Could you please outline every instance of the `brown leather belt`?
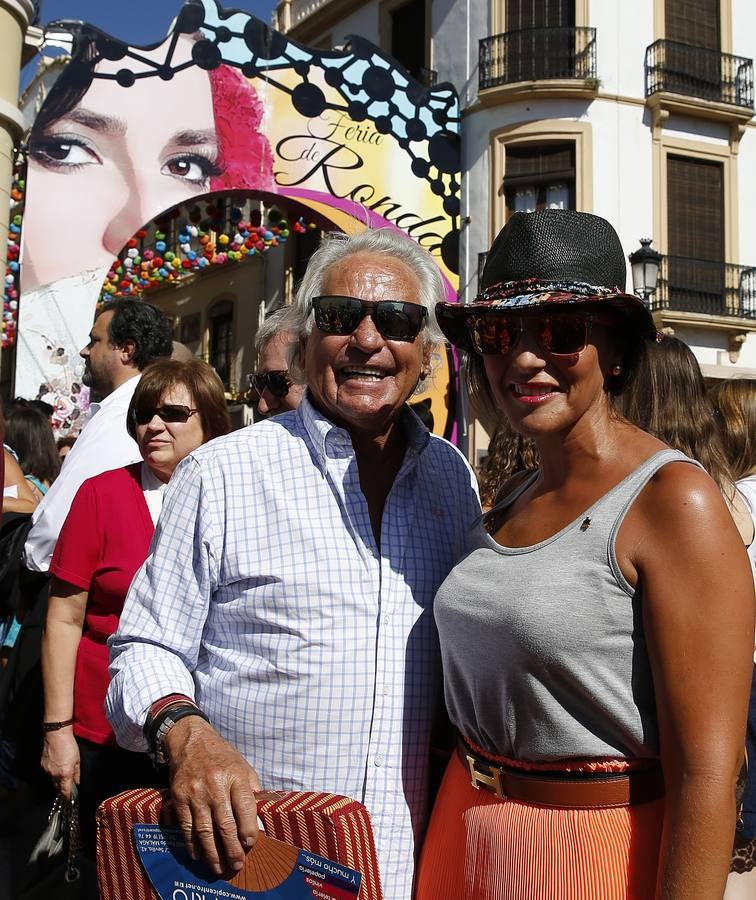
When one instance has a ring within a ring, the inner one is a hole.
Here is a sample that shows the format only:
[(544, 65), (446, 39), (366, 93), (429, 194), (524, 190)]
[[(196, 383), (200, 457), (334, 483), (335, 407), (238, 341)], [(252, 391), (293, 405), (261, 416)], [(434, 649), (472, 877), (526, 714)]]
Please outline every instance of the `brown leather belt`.
[(473, 788), (486, 790), (501, 798), (557, 808), (587, 809), (620, 807), (648, 802), (663, 797), (664, 789), (662, 774), (659, 767), (620, 774), (609, 773), (587, 774), (583, 773), (525, 772), (492, 763), (478, 754), (462, 741), (457, 741), (457, 752), (470, 774)]

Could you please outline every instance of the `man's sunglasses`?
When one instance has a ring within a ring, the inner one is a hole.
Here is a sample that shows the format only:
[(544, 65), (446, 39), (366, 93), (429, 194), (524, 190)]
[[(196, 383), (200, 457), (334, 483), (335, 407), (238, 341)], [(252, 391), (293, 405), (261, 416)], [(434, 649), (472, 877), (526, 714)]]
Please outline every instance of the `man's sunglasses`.
[(137, 425), (147, 425), (156, 414), (164, 423), (185, 423), (193, 415), (199, 412), (197, 409), (193, 409), (183, 405), (166, 404), (155, 408), (141, 409), (135, 408), (133, 412), (133, 416)]
[(588, 342), (592, 323), (596, 322), (610, 327), (616, 324), (611, 317), (567, 312), (550, 315), (515, 315), (510, 313), (490, 311), (468, 317), (467, 323), (473, 347), (479, 353), (485, 355), (502, 355), (511, 353), (523, 332), (527, 329), (535, 335), (543, 350), (551, 356), (561, 357), (574, 356), (580, 353)]
[(321, 332), (331, 335), (347, 335), (353, 333), (366, 316), (370, 315), (377, 330), (385, 339), (410, 342), (414, 341), (422, 328), (428, 312), (422, 304), (399, 301), (368, 301), (345, 296), (318, 296), (311, 301), (317, 327)]
[(276, 370), (263, 373), (252, 373), (247, 376), (249, 387), (258, 394), (258, 398), (266, 390), (272, 395), (280, 399), (285, 397), (288, 393), (290, 388), (293, 383), (287, 370)]

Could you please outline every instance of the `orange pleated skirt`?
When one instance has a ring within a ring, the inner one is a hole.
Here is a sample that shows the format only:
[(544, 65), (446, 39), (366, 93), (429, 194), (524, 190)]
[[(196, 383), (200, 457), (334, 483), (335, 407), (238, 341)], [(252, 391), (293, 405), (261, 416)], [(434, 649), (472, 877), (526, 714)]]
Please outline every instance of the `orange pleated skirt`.
[[(449, 764), (432, 815), (421, 857), (415, 900), (648, 900), (654, 896), (663, 817), (663, 799), (633, 806), (605, 809), (556, 809), (499, 798), (485, 790), (477, 790), (471, 784), (469, 772), (455, 752)], [(591, 763), (591, 770), (619, 771), (616, 763)]]

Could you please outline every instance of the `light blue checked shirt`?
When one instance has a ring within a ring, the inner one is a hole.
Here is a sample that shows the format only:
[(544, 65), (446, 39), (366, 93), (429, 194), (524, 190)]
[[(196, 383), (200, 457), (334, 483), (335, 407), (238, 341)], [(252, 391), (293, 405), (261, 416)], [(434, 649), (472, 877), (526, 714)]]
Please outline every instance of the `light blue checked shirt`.
[(474, 477), (465, 459), (451, 444), (429, 433), (408, 409), (402, 421), (409, 448), (383, 510), (380, 550), (375, 541), (349, 435), (316, 411), (306, 397), (298, 409), (203, 445), (179, 466), (169, 485), (149, 557), (132, 584), (116, 635), (111, 640), (111, 683), (107, 698), (107, 711), (121, 745), (134, 750), (146, 749), (142, 728), (148, 708), (158, 698), (177, 691), (195, 697), (219, 733), (246, 756), (267, 789), (329, 790), (361, 800), (371, 812), (386, 900), (407, 900), (411, 895), (415, 849), (426, 823), (429, 737), (440, 684), (440, 667), (432, 604), (435, 592), (461, 553), (467, 529), (480, 512)]

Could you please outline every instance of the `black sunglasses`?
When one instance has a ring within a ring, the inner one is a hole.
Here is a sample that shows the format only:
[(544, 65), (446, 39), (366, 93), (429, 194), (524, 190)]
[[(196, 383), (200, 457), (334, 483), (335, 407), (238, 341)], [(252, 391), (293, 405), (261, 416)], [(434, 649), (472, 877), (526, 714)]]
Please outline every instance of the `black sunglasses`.
[(193, 415), (199, 412), (197, 409), (192, 409), (184, 405), (167, 404), (162, 406), (146, 409), (139, 409), (135, 408), (133, 412), (133, 417), (137, 425), (145, 425), (149, 423), (156, 414), (164, 423), (185, 423)]
[(428, 312), (422, 304), (399, 301), (368, 301), (346, 296), (319, 296), (312, 299), (311, 304), (318, 329), (328, 335), (347, 335), (353, 333), (366, 316), (370, 315), (377, 330), (385, 339), (410, 342), (414, 341), (422, 328)]
[(503, 355), (512, 352), (521, 334), (528, 326), (539, 342), (542, 349), (550, 355), (558, 357), (576, 356), (584, 349), (589, 340), (591, 325), (594, 321), (610, 327), (616, 323), (609, 316), (565, 312), (548, 315), (518, 315), (505, 312), (492, 311), (470, 316), (466, 321), (474, 350), (483, 355)]
[(264, 390), (268, 390), (270, 394), (280, 399), (285, 397), (288, 393), (290, 388), (293, 383), (287, 370), (276, 370), (263, 373), (252, 373), (247, 376), (249, 387), (257, 393), (258, 397), (262, 394)]

